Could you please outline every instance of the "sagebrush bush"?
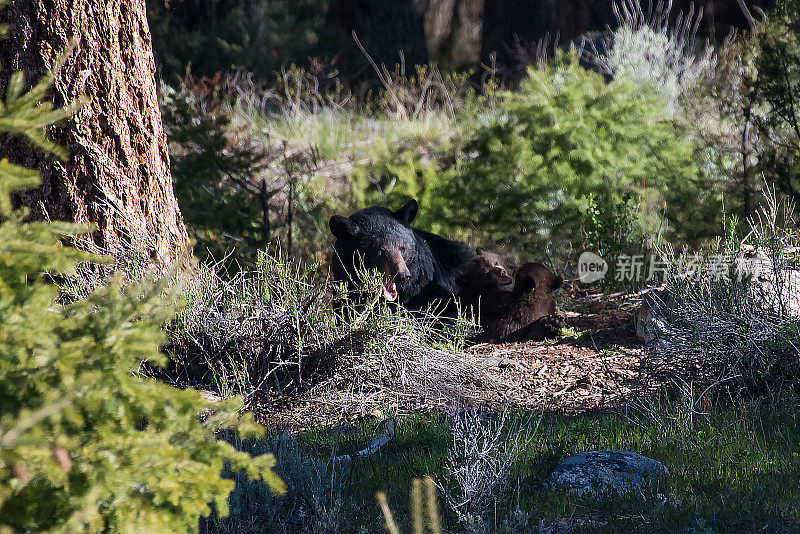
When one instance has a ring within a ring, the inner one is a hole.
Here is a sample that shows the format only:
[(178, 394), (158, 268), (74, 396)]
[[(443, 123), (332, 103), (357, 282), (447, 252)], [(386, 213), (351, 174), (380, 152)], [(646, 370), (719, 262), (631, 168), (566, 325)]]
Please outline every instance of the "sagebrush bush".
[(448, 320), (437, 316), (434, 311), (413, 314), (380, 298), (380, 277), (377, 272), (363, 273), (364, 290), (348, 295), (340, 283), (331, 283), (326, 273), (313, 266), (262, 252), (254, 270), (245, 270), (228, 279), (208, 267), (187, 281), (186, 305), (170, 328), (169, 351), (181, 377), (188, 383), (219, 390), (223, 394), (240, 393), (251, 399), (256, 392), (269, 392), (271, 398), (291, 393), (297, 399), (314, 400), (306, 406), (307, 417), (328, 420), (346, 415), (364, 415), (376, 409), (388, 413), (472, 403), (501, 394), (500, 381), (474, 363), (472, 357), (461, 352), (474, 325), (466, 319)]
[(333, 534), (354, 532), (355, 526), (342, 519), (356, 512), (359, 508), (359, 504), (349, 490), (350, 481), (346, 479), (349, 467), (346, 463), (331, 456), (320, 458), (304, 450), (297, 440), (287, 434), (273, 435), (255, 440), (242, 440), (229, 435), (231, 441), (240, 450), (255, 456), (266, 454), (274, 455), (276, 459), (275, 471), (288, 488), (285, 496), (276, 496), (264, 482), (250, 479), (240, 473), (227, 473), (236, 483), (236, 487), (229, 497), (230, 516), (225, 518), (213, 517), (201, 523), (201, 532), (226, 534), (307, 532), (317, 534)]
[[(1, 160), (0, 165), (0, 529), (21, 532), (189, 531), (195, 529), (200, 516), (211, 514), (211, 506), (222, 515), (227, 513), (226, 498), (234, 483), (220, 476), (224, 464), (264, 481), (274, 492), (283, 492), (284, 485), (272, 471), (273, 456), (252, 457), (215, 438), (215, 431), (229, 426), (249, 436), (264, 432), (249, 416), (239, 417), (235, 403), (223, 403), (211, 409), (195, 390), (178, 390), (137, 373), (145, 361), (157, 366), (166, 360), (158, 349), (164, 338), (161, 327), (175, 310), (166, 283), (122, 286), (118, 279), (70, 304), (58, 304), (59, 288), (52, 279), (75, 272), (77, 263), (93, 258), (62, 242), (89, 229), (66, 223), (26, 221), (26, 211), (12, 208), (11, 194), (37, 186), (38, 173)], [(55, 110), (44, 100), (50, 88), (52, 74), (26, 93), (21, 72), (13, 75), (0, 108), (0, 134), (20, 134), (42, 149), (64, 154), (44, 137), (44, 128), (69, 115), (70, 109)]]
[(703, 12), (695, 13), (693, 5), (687, 13), (673, 13), (673, 2), (660, 2), (650, 6), (646, 14), (640, 2), (621, 2), (613, 7), (619, 26), (609, 37), (602, 51), (585, 47), (582, 53), (589, 56), (588, 61), (610, 76), (624, 76), (636, 83), (648, 85), (663, 98), (671, 117), (679, 115), (686, 99), (691, 99), (698, 85), (712, 75), (717, 60), (709, 43), (701, 43), (697, 38), (697, 32)]
[[(513, 469), (520, 455), (530, 443), (535, 429), (531, 427), (531, 421), (512, 417), (505, 411), (498, 415), (471, 411), (449, 414), (448, 421), (452, 437), (452, 448), (448, 453), (442, 479), (437, 482), (445, 502), (457, 518), (458, 523), (465, 532), (476, 533), (489, 532), (491, 523), (497, 525), (496, 513), (498, 506), (510, 497), (510, 483)], [(495, 510), (495, 517), (490, 517), (491, 510)], [(513, 513), (507, 520), (515, 518)]]
[(800, 366), (800, 272), (797, 268), (797, 233), (784, 225), (793, 217), (791, 207), (778, 201), (773, 190), (768, 203), (750, 222), (751, 230), (745, 241), (753, 250), (742, 251), (737, 241), (728, 240), (700, 255), (676, 254), (667, 249), (665, 256), (672, 267), (667, 276), (668, 299), (657, 299), (653, 312), (658, 321), (657, 340), (649, 346), (652, 365), (667, 376), (738, 385), (755, 390), (767, 391), (796, 383)]

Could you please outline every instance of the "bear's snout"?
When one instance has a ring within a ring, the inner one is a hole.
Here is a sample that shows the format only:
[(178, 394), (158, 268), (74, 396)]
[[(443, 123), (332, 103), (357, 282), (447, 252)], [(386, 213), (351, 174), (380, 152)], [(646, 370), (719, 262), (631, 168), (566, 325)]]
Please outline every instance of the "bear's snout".
[(400, 250), (395, 250), (390, 253), (391, 270), (393, 271), (394, 280), (401, 283), (410, 279), (411, 273)]

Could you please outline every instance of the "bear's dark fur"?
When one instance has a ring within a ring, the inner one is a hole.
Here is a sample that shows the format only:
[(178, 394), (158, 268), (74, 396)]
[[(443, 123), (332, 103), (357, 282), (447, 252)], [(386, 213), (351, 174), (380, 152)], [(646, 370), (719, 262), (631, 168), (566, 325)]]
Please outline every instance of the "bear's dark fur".
[(488, 342), (534, 340), (541, 340), (556, 336), (564, 321), (557, 315), (553, 294), (563, 283), (562, 278), (549, 271), (542, 263), (525, 263), (515, 273), (513, 290), (509, 290), (502, 261), (498, 255), (478, 249), (476, 256), (464, 269), (463, 274), (458, 277), (459, 292), (462, 303), (474, 308), (484, 332), (475, 340)]
[(464, 269), (457, 279), (460, 302), (467, 312), (472, 311), (477, 317), (496, 317), (509, 302), (505, 302), (511, 297), (511, 285), (514, 281), (509, 275), (502, 256), (478, 247), (475, 257)]
[(407, 308), (416, 310), (423, 309), (437, 301), (450, 301), (458, 289), (455, 279), (474, 256), (473, 251), (465, 244), (449, 240), (437, 235), (410, 227), (418, 211), (417, 201), (411, 200), (395, 212), (382, 207), (368, 207), (347, 217), (336, 215), (330, 219), (330, 229), (336, 239), (332, 261), (332, 271), (335, 278), (349, 283), (352, 290), (358, 287), (357, 273), (362, 267), (376, 269), (382, 273), (384, 282), (383, 293), (388, 300), (397, 300)]

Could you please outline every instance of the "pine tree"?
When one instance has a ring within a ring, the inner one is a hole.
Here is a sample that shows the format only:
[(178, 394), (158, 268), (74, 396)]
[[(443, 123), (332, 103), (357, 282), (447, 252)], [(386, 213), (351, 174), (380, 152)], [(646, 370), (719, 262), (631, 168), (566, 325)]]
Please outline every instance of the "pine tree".
[[(122, 288), (118, 280), (81, 301), (61, 307), (56, 301), (58, 290), (51, 275), (74, 272), (76, 264), (89, 256), (65, 244), (65, 239), (89, 229), (74, 224), (26, 221), (25, 210), (14, 207), (10, 194), (37, 186), (39, 173), (1, 160), (0, 165), (0, 531), (60, 531), (64, 532), (131, 531), (167, 532), (195, 530), (201, 515), (228, 513), (226, 499), (235, 483), (220, 476), (225, 464), (265, 482), (275, 493), (285, 491), (282, 483), (273, 472), (274, 458), (270, 455), (252, 457), (215, 438), (216, 430), (231, 427), (243, 435), (253, 436), (264, 432), (248, 415), (240, 417), (233, 403), (210, 407), (194, 389), (179, 390), (136, 373), (143, 361), (156, 365), (165, 361), (158, 348), (163, 339), (161, 327), (176, 307), (163, 298), (172, 294), (163, 282)], [(21, 72), (13, 75), (0, 108), (0, 134), (22, 136), (39, 149), (64, 157), (64, 152), (45, 138), (44, 129), (72, 113), (72, 108), (56, 109), (45, 100), (53, 75), (26, 92)]]
[[(608, 84), (600, 74), (582, 68), (573, 54), (544, 67), (529, 70), (518, 91), (499, 93), (497, 104), (477, 118), (476, 127), (465, 132), (456, 144), (457, 150), (435, 195), (443, 200), (439, 217), (455, 228), (481, 228), (484, 241), (494, 241), (539, 255), (548, 248), (552, 254), (566, 253), (579, 236), (588, 236), (598, 228), (597, 214), (613, 220), (628, 221), (619, 210), (630, 210), (640, 236), (656, 231), (664, 208), (675, 229), (706, 236), (717, 213), (708, 207), (715, 207), (714, 198), (705, 198), (698, 170), (693, 161), (693, 147), (665, 112), (665, 104), (650, 87), (635, 84), (621, 77)], [(628, 234), (628, 228), (605, 228), (604, 233)]]

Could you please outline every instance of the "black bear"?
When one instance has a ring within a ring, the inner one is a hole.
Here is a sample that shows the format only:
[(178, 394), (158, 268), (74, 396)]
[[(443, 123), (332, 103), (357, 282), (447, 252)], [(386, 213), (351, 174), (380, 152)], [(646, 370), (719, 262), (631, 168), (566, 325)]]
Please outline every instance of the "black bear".
[(499, 255), (479, 247), (473, 260), (468, 263), (456, 280), (459, 290), (459, 300), (466, 311), (470, 311), (479, 316), (497, 316), (506, 298), (510, 296), (511, 286), (514, 281), (509, 275), (503, 258)]
[(394, 212), (382, 207), (371, 207), (363, 209), (347, 217), (336, 215), (330, 219), (330, 230), (336, 238), (332, 263), (333, 276), (338, 280), (347, 281), (353, 289), (358, 287), (358, 273), (361, 268), (376, 269), (383, 274), (383, 295), (389, 300), (396, 300), (409, 309), (420, 310), (439, 301), (450, 301), (458, 289), (455, 279), (476, 254), (465, 244), (449, 240), (437, 235), (410, 227), (418, 212), (418, 205), (415, 200), (411, 200)]
[(513, 289), (509, 290), (510, 280), (499, 256), (479, 248), (475, 257), (465, 268), (457, 280), (462, 303), (473, 308), (478, 317), (483, 331), (476, 341), (503, 342), (530, 340), (541, 340), (556, 336), (564, 321), (557, 315), (553, 292), (562, 286), (563, 280), (540, 263), (526, 263), (515, 272)]

